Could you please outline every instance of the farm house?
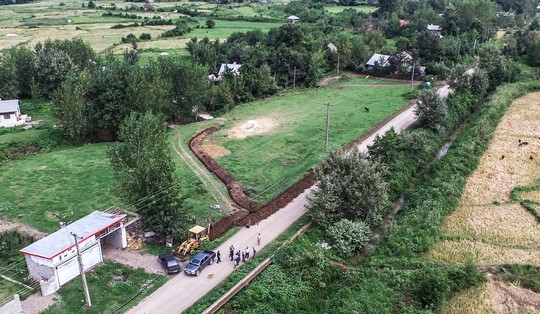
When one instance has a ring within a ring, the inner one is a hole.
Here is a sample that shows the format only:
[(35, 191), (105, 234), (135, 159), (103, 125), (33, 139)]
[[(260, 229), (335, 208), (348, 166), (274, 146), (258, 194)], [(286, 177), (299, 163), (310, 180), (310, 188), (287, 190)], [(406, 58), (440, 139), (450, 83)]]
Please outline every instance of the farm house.
[(125, 248), (127, 244), (126, 231), (124, 221), (126, 214), (113, 214), (99, 211), (95, 211), (90, 214), (31, 244), (19, 251), (25, 256), (29, 277), (40, 282), (41, 289), (44, 296), (54, 293), (63, 285), (78, 276), (80, 272), (78, 262), (74, 233), (77, 237), (84, 270), (89, 269), (103, 261), (102, 250), (102, 245), (110, 245), (117, 248)]
[(20, 111), (19, 100), (14, 99), (14, 100), (0, 100), (0, 127), (11, 127), (21, 125), (27, 122), (30, 118), (26, 115), (22, 115)]

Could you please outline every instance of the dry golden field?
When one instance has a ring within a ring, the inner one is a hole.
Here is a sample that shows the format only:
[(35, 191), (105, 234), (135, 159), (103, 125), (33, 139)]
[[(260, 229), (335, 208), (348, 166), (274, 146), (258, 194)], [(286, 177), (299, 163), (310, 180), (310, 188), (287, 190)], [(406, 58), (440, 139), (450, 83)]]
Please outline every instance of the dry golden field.
[(489, 278), (488, 282), (476, 287), (461, 292), (440, 310), (440, 314), (461, 314), (465, 313), (470, 314), (513, 314), (530, 314), (539, 313), (540, 309), (540, 294), (535, 293), (515, 285), (499, 282)]
[[(519, 204), (511, 200), (511, 192), (515, 187), (535, 185), (540, 178), (540, 93), (532, 93), (515, 101), (510, 107), (498, 126), (488, 148), (482, 157), (478, 167), (467, 180), (459, 207), (445, 221), (442, 228), (444, 236), (425, 257), (431, 260), (455, 264), (474, 262), (481, 265), (524, 264), (540, 266), (540, 224), (536, 217)], [(510, 284), (498, 282), (490, 278), (489, 283), (460, 293), (444, 306), (440, 313), (540, 313), (540, 296), (526, 289)], [(522, 199), (540, 201), (540, 191), (521, 192)]]

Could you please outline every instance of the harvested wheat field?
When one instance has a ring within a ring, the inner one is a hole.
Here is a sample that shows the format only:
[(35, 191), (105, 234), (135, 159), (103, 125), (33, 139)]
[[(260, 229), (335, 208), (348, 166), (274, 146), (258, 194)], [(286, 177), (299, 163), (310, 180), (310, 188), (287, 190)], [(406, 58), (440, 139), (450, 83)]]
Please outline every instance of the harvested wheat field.
[(540, 244), (540, 228), (535, 217), (531, 214), (519, 204), (510, 204), (498, 205), (489, 204), (478, 206), (462, 205), (460, 209), (446, 219), (443, 225), (443, 231), (448, 234), (462, 234), (473, 235), (485, 239), (489, 239), (498, 243), (520, 245)]
[[(493, 264), (510, 263), (540, 265), (540, 225), (533, 215), (519, 204), (510, 202), (511, 192), (516, 186), (526, 186), (534, 184), (540, 177), (540, 93), (532, 93), (515, 101), (510, 107), (498, 126), (488, 148), (481, 159), (478, 167), (467, 180), (459, 207), (445, 220), (442, 230), (448, 236), (455, 236), (456, 240), (447, 239), (440, 241), (426, 257), (432, 259), (453, 263), (462, 263), (470, 261), (482, 264)], [(538, 197), (538, 193), (530, 192), (527, 194), (523, 193), (523, 198)], [(477, 238), (483, 241), (463, 240)]]
[(531, 291), (512, 284), (499, 282), (488, 276), (488, 281), (484, 284), (458, 293), (449, 303), (444, 306), (440, 312), (442, 314), (459, 314), (463, 313), (474, 314), (483, 314), (487, 313), (502, 314), (531, 314), (540, 312), (540, 294)]
[(434, 248), (426, 255), (426, 259), (440, 261), (445, 263), (458, 264), (464, 263), (472, 261), (482, 265), (511, 264), (527, 264), (540, 266), (540, 249), (539, 245), (522, 246), (524, 248), (516, 248), (490, 243), (486, 243), (481, 241), (467, 240), (441, 240), (435, 244)]
[(540, 202), (540, 190), (536, 190), (538, 191), (521, 192), (521, 198), (524, 200), (529, 200), (533, 201)]

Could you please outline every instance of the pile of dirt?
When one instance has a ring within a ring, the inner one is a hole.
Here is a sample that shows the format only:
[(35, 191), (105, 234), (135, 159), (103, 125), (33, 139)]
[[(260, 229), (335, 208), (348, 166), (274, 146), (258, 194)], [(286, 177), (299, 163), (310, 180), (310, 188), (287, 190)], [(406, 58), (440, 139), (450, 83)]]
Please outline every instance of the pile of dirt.
[(242, 139), (251, 136), (265, 133), (270, 131), (279, 125), (278, 124), (277, 120), (269, 117), (256, 118), (258, 119), (249, 120), (237, 125), (230, 129), (227, 135), (229, 138), (236, 139)]
[(232, 152), (221, 146), (212, 144), (204, 144), (206, 145), (202, 145), (204, 152), (213, 158), (217, 158), (228, 155)]

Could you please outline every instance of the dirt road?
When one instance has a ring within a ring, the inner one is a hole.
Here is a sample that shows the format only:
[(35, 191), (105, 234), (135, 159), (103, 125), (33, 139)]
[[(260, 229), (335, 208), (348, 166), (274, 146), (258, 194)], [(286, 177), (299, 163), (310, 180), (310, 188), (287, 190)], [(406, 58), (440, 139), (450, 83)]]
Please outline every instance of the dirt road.
[[(126, 313), (180, 313), (193, 304), (223, 280), (234, 271), (233, 263), (228, 259), (229, 246), (234, 245), (236, 251), (249, 247), (251, 252), (254, 246), (258, 252), (288, 228), (300, 217), (306, 212), (307, 196), (315, 188), (311, 187), (286, 206), (273, 215), (250, 228), (244, 228), (215, 250), (221, 251), (222, 263), (208, 266), (199, 277), (189, 277), (181, 273), (177, 275)], [(392, 127), (399, 132), (405, 129), (415, 121), (415, 116), (412, 107), (391, 120), (376, 133), (381, 134)], [(372, 145), (375, 134), (358, 145), (360, 150), (366, 151), (368, 145)], [(446, 85), (439, 89), (439, 94), (445, 98), (450, 91)], [(257, 245), (256, 239), (259, 232), (262, 237), (261, 245)]]

